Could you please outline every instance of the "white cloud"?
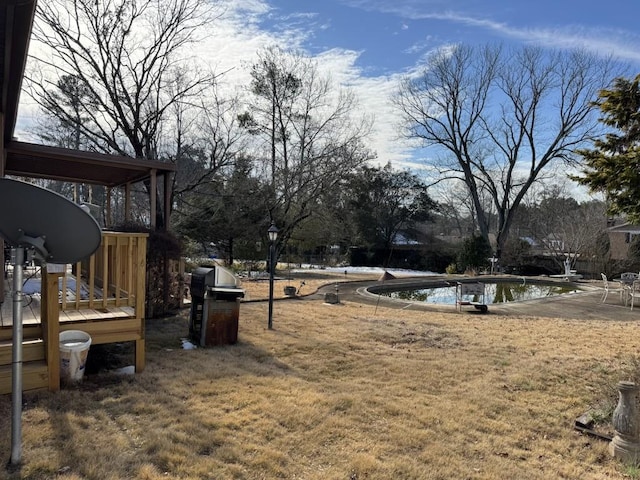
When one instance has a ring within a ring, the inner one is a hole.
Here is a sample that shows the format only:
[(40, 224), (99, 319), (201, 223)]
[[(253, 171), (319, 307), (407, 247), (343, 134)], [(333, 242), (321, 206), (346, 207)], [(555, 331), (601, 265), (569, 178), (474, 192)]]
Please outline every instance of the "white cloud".
[(397, 88), (402, 74), (398, 74), (386, 76), (370, 77), (363, 75), (361, 69), (355, 65), (361, 52), (339, 49), (330, 49), (316, 56), (319, 67), (322, 71), (330, 73), (333, 80), (339, 84), (352, 89), (357, 97), (359, 106), (359, 113), (373, 117), (373, 129), (369, 143), (371, 149), (377, 153), (377, 163), (385, 164), (389, 161), (400, 166), (411, 157), (409, 143), (398, 136), (398, 126), (401, 120), (400, 115), (393, 105), (391, 99)]
[[(202, 42), (190, 49), (190, 60), (217, 73), (226, 72), (221, 80), (227, 88), (235, 90), (245, 87), (250, 80), (248, 67), (256, 61), (258, 51), (269, 45), (301, 50), (317, 31), (328, 28), (313, 14), (285, 14), (272, 6), (265, 0), (220, 0), (220, 16), (212, 22), (204, 33)], [(365, 0), (358, 0), (356, 6), (373, 8), (398, 15), (402, 21), (402, 29), (409, 29), (409, 24), (403, 20), (431, 19), (464, 25), (523, 42), (533, 42), (549, 47), (579, 47), (603, 54), (615, 53), (619, 58), (640, 62), (640, 35), (609, 29), (589, 29), (580, 26), (558, 27), (518, 28), (508, 24), (457, 13), (423, 13), (426, 8), (433, 10), (435, 2), (410, 2), (408, 7), (400, 2), (385, 1), (376, 6)], [(391, 161), (401, 166), (415, 167), (416, 157), (408, 142), (398, 136), (399, 114), (390, 101), (397, 88), (401, 76), (417, 70), (420, 59), (414, 68), (394, 74), (372, 77), (356, 65), (363, 52), (333, 47), (314, 55), (322, 70), (329, 73), (335, 81), (354, 89), (362, 112), (375, 117), (370, 147), (377, 152), (380, 164)], [(421, 42), (403, 53), (420, 53), (438, 46), (433, 36), (428, 36)], [(23, 94), (20, 126), (24, 126), (35, 113), (27, 98)], [(266, 29), (265, 22), (276, 26)]]
[[(282, 15), (263, 0), (223, 0), (216, 11), (220, 14), (201, 34), (202, 40), (190, 47), (188, 60), (203, 69), (211, 70), (217, 74), (225, 73), (220, 77), (222, 93), (227, 89), (228, 94), (236, 94), (250, 83), (249, 67), (257, 60), (257, 53), (266, 46), (277, 45), (301, 51), (305, 43), (313, 34), (313, 30), (305, 20), (309, 21), (316, 28), (325, 28), (320, 24), (313, 24), (313, 15)], [(401, 119), (390, 99), (397, 89), (401, 73), (386, 76), (368, 77), (356, 64), (362, 52), (347, 49), (333, 48), (315, 54), (320, 70), (330, 75), (337, 84), (353, 89), (358, 101), (359, 113), (373, 118), (373, 127), (368, 146), (377, 153), (377, 163), (384, 164), (390, 161), (400, 167), (413, 167), (414, 158), (408, 141), (399, 138), (398, 127)], [(23, 139), (28, 139), (38, 107), (23, 94), (17, 134)], [(279, 26), (275, 29), (266, 30), (262, 25), (264, 21), (275, 21)]]
[(607, 56), (612, 55), (621, 60), (636, 63), (640, 62), (640, 37), (637, 33), (626, 30), (602, 27), (589, 27), (581, 25), (559, 25), (518, 27), (505, 22), (500, 22), (484, 17), (479, 17), (451, 11), (441, 12), (425, 11), (425, 9), (434, 10), (433, 1), (416, 7), (412, 2), (407, 3), (397, 2), (391, 4), (379, 5), (373, 4), (368, 0), (359, 1), (359, 6), (395, 14), (403, 18), (414, 20), (437, 20), (459, 24), (474, 28), (481, 29), (499, 36), (527, 43), (534, 43), (545, 47), (563, 49), (580, 48), (597, 55)]
[(378, 154), (378, 163), (385, 164), (390, 161), (399, 166), (407, 166), (406, 163), (412, 159), (412, 150), (409, 142), (401, 137), (399, 127), (402, 119), (399, 112), (395, 107), (391, 100), (399, 85), (400, 75), (370, 78), (361, 77), (353, 85), (364, 111), (374, 115), (374, 123), (371, 138), (371, 146)]
[(306, 38), (305, 33), (299, 30), (286, 28), (279, 32), (275, 33), (267, 31), (261, 28), (260, 23), (266, 17), (274, 14), (272, 9), (264, 2), (259, 0), (247, 0), (239, 1), (227, 0), (222, 14), (208, 26), (204, 33), (204, 40), (191, 48), (193, 58), (205, 63), (218, 72), (228, 72), (226, 78), (241, 81), (247, 78), (245, 66), (255, 61), (257, 52), (263, 47), (274, 44), (287, 45), (297, 49)]
[[(507, 38), (529, 43), (534, 43), (547, 47), (562, 49), (581, 48), (594, 54), (607, 56), (611, 55), (623, 61), (640, 63), (640, 35), (635, 31), (602, 27), (590, 27), (582, 25), (528, 26), (520, 27), (504, 22), (499, 22), (487, 17), (480, 17), (456, 11), (446, 11), (441, 8), (450, 8), (451, 0), (396, 0), (392, 2), (385, 0), (343, 0), (343, 2), (355, 8), (392, 14), (406, 20), (437, 20), (459, 24), (480, 29)], [(464, 8), (464, 2), (458, 1), (459, 8)], [(471, 2), (471, 6), (478, 7)]]
[[(274, 10), (258, 8), (257, 2), (252, 2), (255, 15), (251, 15), (247, 19), (244, 4), (240, 2), (228, 7), (225, 14), (213, 23), (204, 43), (192, 50), (194, 55), (201, 58), (217, 72), (228, 72), (221, 78), (225, 86), (232, 88), (245, 86), (250, 82), (248, 66), (255, 61), (257, 52), (266, 46), (275, 44), (294, 49), (301, 49), (305, 41), (313, 33), (309, 29), (295, 28), (284, 28), (274, 32), (260, 29), (260, 20), (266, 15), (272, 17), (277, 14)], [(407, 143), (397, 138), (397, 128), (400, 118), (390, 102), (390, 98), (397, 87), (400, 75), (376, 77), (368, 77), (355, 65), (362, 52), (345, 49), (335, 48), (320, 52), (314, 56), (321, 71), (331, 75), (334, 82), (352, 89), (358, 99), (361, 113), (375, 118), (369, 146), (378, 154), (378, 161), (384, 163), (391, 161), (399, 164), (410, 159), (411, 154)]]
[(569, 49), (580, 48), (597, 55), (607, 56), (611, 55), (623, 61), (640, 62), (640, 35), (627, 31), (618, 29), (598, 27), (588, 27), (577, 25), (573, 25), (537, 27), (517, 27), (504, 22), (499, 22), (486, 18), (480, 18), (454, 12), (436, 13), (420, 13), (413, 11), (404, 10), (396, 12), (407, 15), (414, 20), (427, 19), (446, 21), (486, 30), (500, 36), (521, 41), (527, 43), (534, 43), (546, 47), (562, 49)]

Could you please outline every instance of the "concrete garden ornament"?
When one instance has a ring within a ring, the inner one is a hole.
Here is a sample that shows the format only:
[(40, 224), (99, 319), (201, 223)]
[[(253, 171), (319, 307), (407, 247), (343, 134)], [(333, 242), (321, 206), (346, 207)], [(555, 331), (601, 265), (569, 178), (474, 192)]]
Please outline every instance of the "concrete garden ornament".
[(622, 381), (618, 383), (619, 397), (619, 402), (613, 413), (612, 422), (615, 434), (609, 446), (609, 450), (612, 456), (619, 459), (625, 463), (633, 464), (637, 464), (640, 459), (640, 419), (638, 405), (638, 392), (639, 388), (634, 382)]

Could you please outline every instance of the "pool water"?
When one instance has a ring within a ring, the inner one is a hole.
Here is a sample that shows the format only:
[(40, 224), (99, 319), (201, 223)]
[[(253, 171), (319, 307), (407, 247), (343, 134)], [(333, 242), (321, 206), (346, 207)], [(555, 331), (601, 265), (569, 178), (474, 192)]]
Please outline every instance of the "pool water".
[[(464, 300), (479, 301), (486, 305), (531, 300), (579, 292), (579, 289), (571, 285), (566, 285), (535, 283), (497, 282), (499, 283), (485, 283), (484, 297), (465, 297)], [(439, 304), (456, 305), (456, 286), (429, 288), (390, 292), (383, 294), (388, 297), (404, 300), (425, 302), (432, 304)]]

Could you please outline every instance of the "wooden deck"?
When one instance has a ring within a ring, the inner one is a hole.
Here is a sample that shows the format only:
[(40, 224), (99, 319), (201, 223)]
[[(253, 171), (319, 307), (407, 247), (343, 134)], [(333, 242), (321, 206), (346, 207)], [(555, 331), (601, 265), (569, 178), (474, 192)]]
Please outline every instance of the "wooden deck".
[[(0, 306), (0, 327), (4, 328), (13, 326), (13, 283), (11, 273), (9, 273), (9, 277), (5, 279), (4, 284), (5, 282), (5, 301)], [(37, 295), (37, 297), (27, 296), (23, 299), (22, 305), (23, 305), (22, 311), (23, 321), (24, 324), (40, 323), (40, 306), (41, 302), (40, 295)]]
[[(144, 314), (146, 279), (146, 234), (110, 232), (103, 232), (101, 246), (93, 256), (86, 260), (51, 272), (44, 268), (26, 267), (23, 277), (23, 302), (22, 313), (23, 335), (23, 389), (27, 390), (47, 388), (54, 391), (60, 388), (59, 352), (58, 337), (61, 331), (78, 329), (84, 331), (92, 337), (92, 344), (134, 341), (136, 372), (144, 369), (145, 359), (144, 350), (145, 344)], [(13, 330), (13, 281), (10, 267), (5, 281), (6, 289), (5, 301), (0, 306), (0, 394), (11, 392), (11, 357)]]
[[(60, 323), (103, 319), (135, 317), (135, 311), (134, 307), (124, 306), (123, 307), (89, 308), (74, 310), (64, 310), (59, 312), (59, 319)], [(40, 285), (38, 285), (38, 292), (33, 293), (23, 294), (22, 309), (22, 319), (23, 325), (39, 325), (41, 322), (41, 312), (42, 296), (40, 290)], [(13, 323), (13, 282), (11, 270), (5, 282), (5, 302), (0, 305), (0, 328), (5, 328), (12, 327)], [(34, 271), (32, 279), (38, 280), (38, 284), (41, 280), (39, 271)], [(71, 296), (67, 298), (67, 304), (73, 304), (74, 298)]]

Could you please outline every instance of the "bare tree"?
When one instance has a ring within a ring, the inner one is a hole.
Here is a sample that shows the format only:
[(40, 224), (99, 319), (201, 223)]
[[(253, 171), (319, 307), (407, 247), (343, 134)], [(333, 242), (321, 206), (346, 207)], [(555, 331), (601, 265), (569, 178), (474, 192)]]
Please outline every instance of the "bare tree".
[(353, 119), (357, 101), (352, 92), (334, 87), (330, 78), (321, 74), (316, 63), (304, 56), (275, 48), (271, 48), (261, 52), (251, 71), (252, 76), (250, 110), (241, 116), (242, 123), (255, 137), (258, 157), (264, 160), (265, 177), (270, 178), (272, 196), (264, 202), (270, 218), (281, 228), (280, 245), (285, 245), (296, 227), (311, 215), (322, 193), (334, 188), (342, 178), (373, 156), (364, 146), (363, 140), (369, 132), (370, 123), (363, 119)]
[[(79, 150), (87, 148), (86, 139), (82, 134), (80, 125), (89, 120), (84, 114), (84, 103), (91, 102), (91, 95), (85, 85), (76, 76), (64, 75), (56, 83), (55, 88), (50, 89), (51, 98), (64, 107), (69, 115), (73, 118), (72, 122), (67, 121), (68, 117), (62, 118), (51, 115), (46, 111), (37, 117), (33, 133), (46, 144)], [(75, 184), (71, 185), (67, 182), (49, 180), (46, 187), (69, 197), (73, 197), (74, 202), (79, 203), (83, 202), (104, 207), (105, 188), (87, 184)], [(105, 215), (103, 210), (100, 216)]]
[(531, 236), (551, 254), (560, 267), (568, 257), (573, 266), (580, 256), (588, 256), (597, 250), (598, 242), (601, 237), (606, 231), (607, 223), (605, 203), (597, 201), (579, 203), (569, 195), (564, 185), (547, 185), (540, 193), (535, 206), (530, 208), (531, 212), (528, 221)]
[(439, 211), (437, 214), (439, 227), (445, 229), (439, 233), (444, 233), (461, 237), (467, 237), (472, 235), (478, 231), (477, 222), (477, 217), (475, 213), (474, 203), (469, 192), (462, 183), (452, 184), (442, 183), (438, 183), (432, 191), (434, 191), (434, 197), (438, 197)]
[(220, 94), (219, 86), (216, 81), (197, 99), (197, 103), (176, 102), (170, 110), (171, 120), (163, 124), (159, 136), (158, 151), (161, 159), (165, 159), (177, 165), (177, 173), (174, 177), (171, 192), (171, 206), (176, 208), (179, 214), (184, 214), (193, 203), (194, 197), (206, 191), (209, 196), (212, 186), (220, 183), (222, 177), (228, 177), (233, 174), (238, 158), (242, 157), (246, 148), (246, 131), (240, 127), (238, 117), (240, 106), (238, 97), (225, 97)]
[[(185, 102), (197, 96), (211, 82), (211, 77), (188, 67), (180, 56), (187, 46), (196, 40), (198, 28), (211, 20), (211, 4), (204, 0), (50, 0), (38, 3), (33, 33), (33, 65), (26, 81), (30, 94), (41, 107), (60, 121), (74, 126), (94, 150), (156, 160), (158, 134), (170, 108), (178, 102)], [(65, 76), (72, 76), (83, 93), (83, 102), (71, 106), (61, 100), (54, 87)]]
[[(496, 215), (496, 253), (498, 257), (508, 237), (515, 213), (531, 186), (548, 175), (550, 166), (559, 161), (572, 162), (574, 149), (595, 136), (597, 124), (592, 103), (601, 87), (607, 84), (612, 72), (612, 63), (580, 52), (547, 52), (540, 49), (527, 47), (514, 51), (492, 46), (478, 47), (459, 46), (433, 53), (421, 75), (403, 80), (395, 100), (404, 117), (404, 132), (407, 137), (421, 140), (433, 155), (433, 164), (440, 176), (463, 181), (471, 196), (481, 235), (488, 240), (491, 229), (488, 208)], [(490, 208), (482, 201), (485, 194), (490, 200)]]

